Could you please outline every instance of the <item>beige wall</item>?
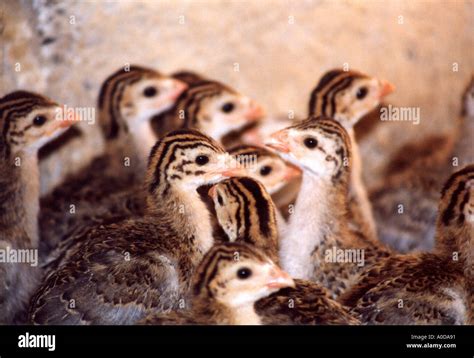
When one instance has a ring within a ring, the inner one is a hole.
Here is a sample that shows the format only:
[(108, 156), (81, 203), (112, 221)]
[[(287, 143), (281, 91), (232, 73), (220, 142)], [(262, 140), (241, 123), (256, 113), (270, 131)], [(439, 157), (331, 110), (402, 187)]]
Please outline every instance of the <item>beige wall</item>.
[[(4, 8), (2, 45), (3, 59), (1, 94), (20, 87), (45, 93), (70, 105), (94, 105), (100, 83), (109, 73), (125, 63), (136, 63), (151, 66), (166, 72), (182, 68), (190, 68), (226, 82), (263, 103), (271, 114), (286, 113), (290, 108), (304, 115), (309, 92), (325, 70), (347, 63), (353, 68), (388, 79), (397, 85), (397, 92), (388, 99), (395, 105), (421, 107), (421, 123), (418, 127), (408, 123), (380, 123), (362, 147), (364, 154), (372, 158), (367, 164), (367, 173), (375, 173), (385, 161), (386, 155), (405, 141), (425, 135), (429, 132), (446, 129), (459, 110), (460, 94), (474, 68), (474, 1), (468, 1), (286, 1), (282, 0), (244, 1), (134, 1), (105, 3), (100, 1), (80, 2), (47, 6), (41, 1), (8, 1)], [(13, 65), (18, 62), (22, 65), (21, 72), (15, 73)], [(41, 42), (48, 37), (55, 39), (42, 47)], [(234, 72), (234, 63), (239, 63), (240, 72)], [(457, 63), (459, 71), (453, 73), (453, 63)], [(75, 24), (70, 24), (70, 16), (74, 16)]]

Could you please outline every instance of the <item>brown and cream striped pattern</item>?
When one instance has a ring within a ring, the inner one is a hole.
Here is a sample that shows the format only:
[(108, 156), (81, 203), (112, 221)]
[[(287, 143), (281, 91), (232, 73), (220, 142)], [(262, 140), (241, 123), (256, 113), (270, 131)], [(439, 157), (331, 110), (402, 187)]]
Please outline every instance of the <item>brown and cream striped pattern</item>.
[[(177, 150), (205, 147), (210, 149), (218, 153), (225, 153), (224, 149), (214, 140), (198, 131), (190, 129), (183, 129), (168, 133), (162, 140), (158, 141), (152, 149), (150, 153), (147, 177), (147, 187), (149, 192), (161, 195), (166, 195), (170, 186), (168, 175), (168, 169), (176, 159), (175, 154)], [(178, 167), (172, 174), (172, 179), (176, 179), (176, 176), (185, 175), (191, 174), (183, 170), (182, 165), (192, 163), (188, 158), (188, 163), (181, 163), (181, 169)], [(193, 174), (197, 175), (204, 174), (204, 172), (195, 171)]]
[[(190, 87), (180, 95), (174, 106), (167, 111), (157, 115), (152, 120), (152, 127), (156, 135), (160, 138), (168, 132), (173, 130), (185, 128), (194, 128), (199, 129), (199, 121), (202, 120), (199, 115), (203, 102), (213, 97), (219, 96), (224, 92), (236, 94), (236, 92), (223, 84), (216, 81), (204, 80), (200, 81), (196, 78), (189, 80)], [(186, 74), (185, 77), (189, 79), (191, 77)]]
[[(235, 229), (237, 238), (228, 238), (241, 242), (245, 242), (261, 248), (277, 263), (278, 257), (278, 235), (276, 225), (275, 208), (271, 198), (262, 184), (252, 178), (244, 177), (237, 177), (228, 179), (216, 184), (217, 196), (222, 195), (226, 197), (224, 201), (228, 205), (232, 202), (237, 203), (238, 208), (235, 213), (235, 216), (230, 218), (233, 223), (220, 223), (220, 225), (231, 224)], [(214, 206), (218, 215), (220, 210), (226, 210), (226, 205), (222, 206), (218, 204)]]
[(269, 260), (266, 256), (254, 247), (244, 243), (225, 243), (223, 244), (215, 245), (208, 251), (197, 268), (193, 277), (192, 287), (192, 291), (196, 296), (200, 295), (204, 295), (210, 298), (214, 296), (211, 287), (211, 283), (218, 274), (219, 270), (224, 266), (237, 262), (241, 259), (250, 259), (258, 262), (265, 263)]
[(354, 71), (345, 71), (341, 69), (335, 69), (326, 73), (320, 80), (317, 86), (313, 90), (310, 95), (309, 108), (308, 112), (310, 116), (319, 116), (323, 115), (329, 117), (333, 117), (338, 111), (336, 103), (336, 97), (338, 93), (350, 87), (352, 83), (355, 79), (369, 77), (361, 73)]
[(100, 115), (100, 124), (105, 138), (109, 140), (114, 139), (119, 137), (121, 132), (128, 132), (128, 127), (126, 122), (123, 118), (120, 109), (121, 103), (125, 89), (129, 86), (139, 81), (145, 77), (161, 77), (160, 73), (151, 69), (146, 68), (134, 65), (127, 68), (122, 68), (117, 71), (108, 77), (104, 82), (99, 93), (98, 104)]
[[(313, 116), (289, 128), (294, 128), (298, 130), (314, 130), (319, 131), (320, 135), (329, 139), (336, 144), (337, 148), (333, 153), (326, 153), (327, 157), (326, 160), (337, 162), (338, 170), (333, 177), (333, 181), (340, 179), (343, 172), (349, 172), (351, 165), (351, 143), (350, 138), (347, 132), (341, 124), (335, 120), (324, 116)], [(324, 151), (323, 148), (318, 146), (315, 148)]]
[(6, 159), (10, 154), (10, 144), (16, 145), (21, 143), (21, 139), (24, 134), (33, 124), (29, 124), (23, 128), (17, 128), (16, 119), (25, 117), (25, 116), (32, 111), (40, 107), (50, 107), (57, 106), (57, 104), (51, 100), (41, 95), (35, 93), (23, 91), (16, 91), (6, 95), (0, 99), (0, 127), (1, 131), (0, 144), (0, 154)]

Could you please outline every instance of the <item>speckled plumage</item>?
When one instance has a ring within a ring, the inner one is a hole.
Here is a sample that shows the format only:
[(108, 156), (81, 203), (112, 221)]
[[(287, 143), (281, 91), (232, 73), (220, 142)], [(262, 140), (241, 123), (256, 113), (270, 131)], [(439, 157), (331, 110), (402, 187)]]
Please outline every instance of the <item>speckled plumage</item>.
[[(38, 284), (42, 273), (39, 264), (37, 254), (38, 249), (39, 173), (37, 154), (39, 148), (62, 133), (69, 122), (62, 116), (59, 105), (49, 99), (37, 94), (23, 91), (17, 91), (9, 94), (0, 99), (0, 246), (2, 253), (2, 261), (0, 265), (0, 323), (20, 322), (24, 319), (23, 312), (32, 293)], [(11, 257), (22, 257), (30, 261), (10, 262)], [(9, 254), (14, 252), (15, 256)]]
[[(243, 177), (241, 178), (231, 178), (216, 184), (210, 192), (214, 200), (215, 208), (220, 224), (229, 234), (229, 239), (238, 242), (245, 242), (265, 251), (271, 257), (278, 257), (279, 246), (274, 213), (275, 209), (269, 196), (262, 185), (253, 179)], [(255, 307), (257, 313), (264, 324), (355, 324), (359, 321), (350, 315), (345, 307), (330, 298), (328, 291), (319, 284), (302, 280), (295, 280), (295, 287), (284, 288), (273, 294), (256, 302)]]
[(261, 317), (263, 324), (305, 325), (355, 325), (360, 323), (356, 315), (351, 315), (348, 309), (330, 297), (329, 292), (319, 284), (309, 281), (295, 279), (295, 287), (284, 288), (273, 294), (256, 302), (255, 306), (257, 314)]
[[(167, 324), (238, 324), (253, 325), (262, 323), (259, 316), (255, 313), (254, 302), (260, 298), (267, 296), (280, 288), (293, 285), (293, 280), (279, 269), (263, 252), (251, 245), (243, 243), (227, 243), (214, 246), (205, 256), (197, 269), (193, 279), (192, 289), (190, 295), (190, 307), (174, 311), (168, 314), (152, 314), (139, 323), (144, 324), (160, 325)], [(250, 273), (249, 277), (242, 278), (236, 275), (240, 269), (248, 269)], [(273, 280), (273, 286), (269, 286), (271, 280)]]
[[(351, 163), (350, 138), (342, 125), (329, 118), (310, 118), (284, 130), (275, 133), (268, 145), (280, 152), (284, 158), (299, 166), (303, 171), (303, 179), (302, 186), (295, 205), (294, 212), (290, 217), (286, 232), (280, 242), (281, 247), (280, 256), (282, 267), (296, 278), (314, 281), (327, 288), (334, 299), (356, 282), (358, 277), (368, 265), (377, 262), (380, 258), (388, 256), (389, 252), (377, 241), (353, 231), (348, 224), (348, 194), (351, 171)], [(359, 259), (355, 256), (348, 262), (338, 260), (338, 253), (360, 255)], [(306, 147), (305, 141), (309, 138), (315, 147)]]
[[(101, 89), (98, 102), (99, 120), (105, 142), (105, 151), (96, 157), (87, 165), (68, 177), (50, 193), (41, 199), (40, 227), (41, 231), (41, 250), (43, 255), (49, 254), (63, 238), (78, 228), (94, 224), (96, 219), (123, 213), (109, 197), (115, 194), (141, 185), (145, 171), (147, 155), (156, 140), (146, 136), (149, 117), (167, 108), (173, 100), (173, 88), (168, 83), (175, 81), (153, 70), (132, 65), (129, 69), (123, 68), (108, 77), (104, 82)], [(157, 90), (157, 99), (141, 98), (138, 92), (141, 86), (154, 86)], [(144, 202), (144, 195), (141, 195), (141, 202)], [(147, 130), (151, 136), (151, 127)], [(137, 213), (142, 212), (142, 207)]]
[(471, 324), (474, 309), (472, 291), (474, 255), (474, 166), (470, 165), (452, 175), (445, 185), (442, 191), (437, 222), (436, 245), (433, 253), (397, 255), (382, 260), (371, 267), (362, 275), (359, 283), (341, 297), (341, 302), (352, 307), (354, 312), (361, 315), (361, 321), (372, 324)]
[(446, 135), (437, 135), (431, 136), (418, 143), (410, 143), (402, 147), (389, 161), (383, 182), (370, 193), (370, 198), (373, 205), (380, 240), (400, 252), (430, 250), (434, 247), (435, 225), (437, 213), (437, 205), (440, 198), (439, 189), (447, 179), (452, 172), (474, 161), (474, 78), (464, 92), (462, 107), (463, 111), (461, 118), (457, 118), (454, 131)]
[[(45, 281), (32, 299), (30, 307), (30, 318), (32, 322), (46, 324), (132, 324), (152, 312), (173, 308), (186, 293), (194, 269), (213, 242), (209, 214), (196, 191), (198, 186), (220, 179), (224, 170), (220, 156), (224, 155), (223, 149), (211, 139), (196, 131), (185, 130), (170, 133), (155, 145), (151, 152), (146, 179), (147, 207), (144, 216), (114, 220), (82, 231), (78, 236), (67, 241), (66, 250), (58, 258)], [(196, 164), (193, 158), (206, 155), (209, 161), (202, 165)]]

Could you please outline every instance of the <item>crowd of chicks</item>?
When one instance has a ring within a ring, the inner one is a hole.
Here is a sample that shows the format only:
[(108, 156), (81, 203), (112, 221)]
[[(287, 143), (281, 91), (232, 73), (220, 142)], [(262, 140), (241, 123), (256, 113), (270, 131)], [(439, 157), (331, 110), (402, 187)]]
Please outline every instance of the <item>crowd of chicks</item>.
[[(168, 75), (144, 67), (134, 66), (118, 69), (103, 82), (98, 99), (98, 122), (105, 145), (103, 152), (82, 167), (64, 177), (59, 185), (41, 196), (38, 151), (76, 127), (81, 118), (66, 115), (63, 106), (41, 95), (24, 91), (15, 91), (0, 98), (0, 250), (39, 250), (39, 267), (25, 262), (0, 262), (0, 323), (7, 324), (474, 324), (474, 153), (472, 149), (474, 113), (474, 82), (466, 90), (457, 132), (442, 142), (418, 143), (420, 155), (411, 147), (382, 188), (368, 194), (362, 179), (362, 164), (353, 126), (364, 116), (380, 107), (382, 99), (394, 90), (393, 84), (355, 71), (333, 70), (323, 75), (309, 97), (308, 119), (268, 118), (260, 104), (223, 84), (187, 70)], [(403, 220), (417, 221), (411, 227), (396, 221), (396, 203), (404, 203), (408, 197), (411, 201)], [(410, 252), (427, 239), (434, 247), (427, 252)], [(453, 156), (460, 160), (457, 166), (450, 165)], [(421, 202), (426, 210), (416, 209)]]

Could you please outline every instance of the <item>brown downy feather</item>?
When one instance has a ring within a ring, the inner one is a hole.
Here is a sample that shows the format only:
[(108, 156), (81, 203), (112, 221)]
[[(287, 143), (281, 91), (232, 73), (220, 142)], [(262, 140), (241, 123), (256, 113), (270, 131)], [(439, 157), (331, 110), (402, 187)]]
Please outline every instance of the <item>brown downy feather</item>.
[[(348, 194), (351, 171), (351, 141), (345, 129), (337, 122), (330, 118), (310, 118), (273, 135), (273, 140), (268, 145), (279, 151), (284, 157), (303, 169), (303, 183), (287, 227), (287, 231), (280, 241), (280, 256), (282, 267), (294, 277), (317, 282), (329, 290), (334, 299), (355, 284), (366, 267), (390, 254), (379, 242), (364, 235), (358, 235), (351, 230), (348, 224)], [(347, 254), (359, 253), (359, 261), (355, 255), (349, 262), (339, 260), (340, 253)]]
[(214, 246), (204, 257), (194, 275), (190, 295), (190, 308), (178, 310), (168, 314), (152, 314), (139, 323), (156, 325), (171, 324), (242, 324), (249, 325), (262, 324), (259, 316), (255, 313), (254, 304), (257, 300), (268, 295), (282, 287), (290, 286), (294, 284), (292, 279), (278, 268), (263, 252), (251, 245), (243, 243), (227, 243)]
[(392, 92), (394, 88), (390, 83), (369, 76), (357, 71), (345, 71), (341, 69), (335, 69), (325, 73), (311, 93), (309, 104), (309, 115), (315, 117), (321, 116), (333, 118), (343, 125), (350, 136), (352, 152), (352, 170), (349, 191), (349, 219), (355, 231), (372, 239), (376, 239), (376, 228), (371, 205), (362, 178), (362, 162), (357, 142), (355, 136), (354, 127), (362, 117), (378, 107), (382, 98)]
[(31, 301), (30, 318), (33, 323), (48, 324), (132, 324), (152, 312), (159, 312), (179, 305), (179, 300), (186, 295), (192, 273), (204, 254), (213, 244), (212, 231), (209, 215), (196, 190), (198, 186), (220, 179), (225, 168), (220, 158), (225, 153), (218, 144), (208, 137), (196, 131), (184, 130), (170, 133), (155, 145), (151, 152), (146, 177), (147, 207), (143, 216), (110, 220), (103, 224), (93, 226), (68, 242), (68, 249), (54, 264), (54, 268)]
[(341, 302), (352, 307), (354, 312), (360, 315), (362, 321), (372, 324), (467, 324), (472, 321), (472, 284), (473, 280), (472, 271), (474, 256), (474, 227), (473, 223), (474, 205), (474, 166), (470, 165), (452, 175), (442, 190), (437, 222), (436, 245), (433, 253), (398, 255), (380, 261), (368, 269), (357, 284), (340, 298)]
[[(406, 252), (424, 250), (431, 250), (434, 246), (434, 235), (437, 212), (437, 205), (440, 199), (439, 189), (454, 170), (474, 162), (474, 147), (473, 143), (474, 133), (474, 78), (464, 93), (462, 107), (462, 116), (457, 120), (454, 131), (446, 135), (437, 135), (429, 137), (419, 143), (410, 143), (402, 147), (392, 159), (388, 165), (383, 183), (373, 190), (370, 195), (374, 208), (374, 213), (378, 226), (378, 232), (380, 240), (400, 252)], [(399, 213), (402, 208), (403, 213)]]
[[(60, 135), (71, 122), (61, 116), (61, 107), (49, 99), (37, 94), (23, 91), (17, 91), (0, 98), (0, 247), (7, 262), (0, 262), (0, 322), (5, 324), (23, 321), (23, 312), (32, 292), (39, 282), (41, 270), (38, 266), (38, 249), (39, 175), (38, 161), (37, 154), (40, 147), (49, 141)], [(15, 257), (22, 260), (10, 262), (10, 259)]]
[[(168, 78), (153, 70), (131, 65), (130, 69), (121, 69), (108, 77), (102, 85), (98, 101), (99, 117), (99, 122), (105, 142), (105, 151), (93, 159), (87, 166), (76, 173), (68, 176), (61, 185), (47, 195), (41, 198), (41, 215), (40, 219), (41, 235), (41, 250), (43, 255), (49, 254), (64, 238), (76, 229), (96, 223), (97, 218), (109, 217), (123, 213), (127, 214), (127, 206), (119, 203), (113, 199), (114, 195), (140, 185), (146, 169), (146, 154), (150, 148), (145, 138), (141, 138), (141, 133), (135, 134), (131, 127), (140, 120), (137, 117), (150, 113), (157, 113), (161, 109), (148, 109), (145, 102), (146, 98), (142, 99), (133, 90), (145, 83), (152, 83), (155, 87), (167, 83)], [(158, 95), (166, 96), (166, 88), (158, 89)], [(144, 202), (144, 193), (136, 201)], [(137, 143), (136, 136), (140, 137)], [(139, 210), (137, 215), (143, 211)]]
[[(262, 184), (250, 178), (241, 177), (228, 179), (217, 184), (209, 192), (213, 199), (220, 224), (228, 234), (231, 241), (244, 242), (264, 250), (271, 257), (278, 257), (278, 236), (274, 213), (275, 209), (271, 199)], [(256, 302), (255, 306), (257, 313), (264, 324), (357, 324), (358, 320), (350, 315), (344, 307), (329, 297), (329, 293), (319, 284), (303, 280), (295, 280), (295, 287), (284, 288), (273, 294)]]

